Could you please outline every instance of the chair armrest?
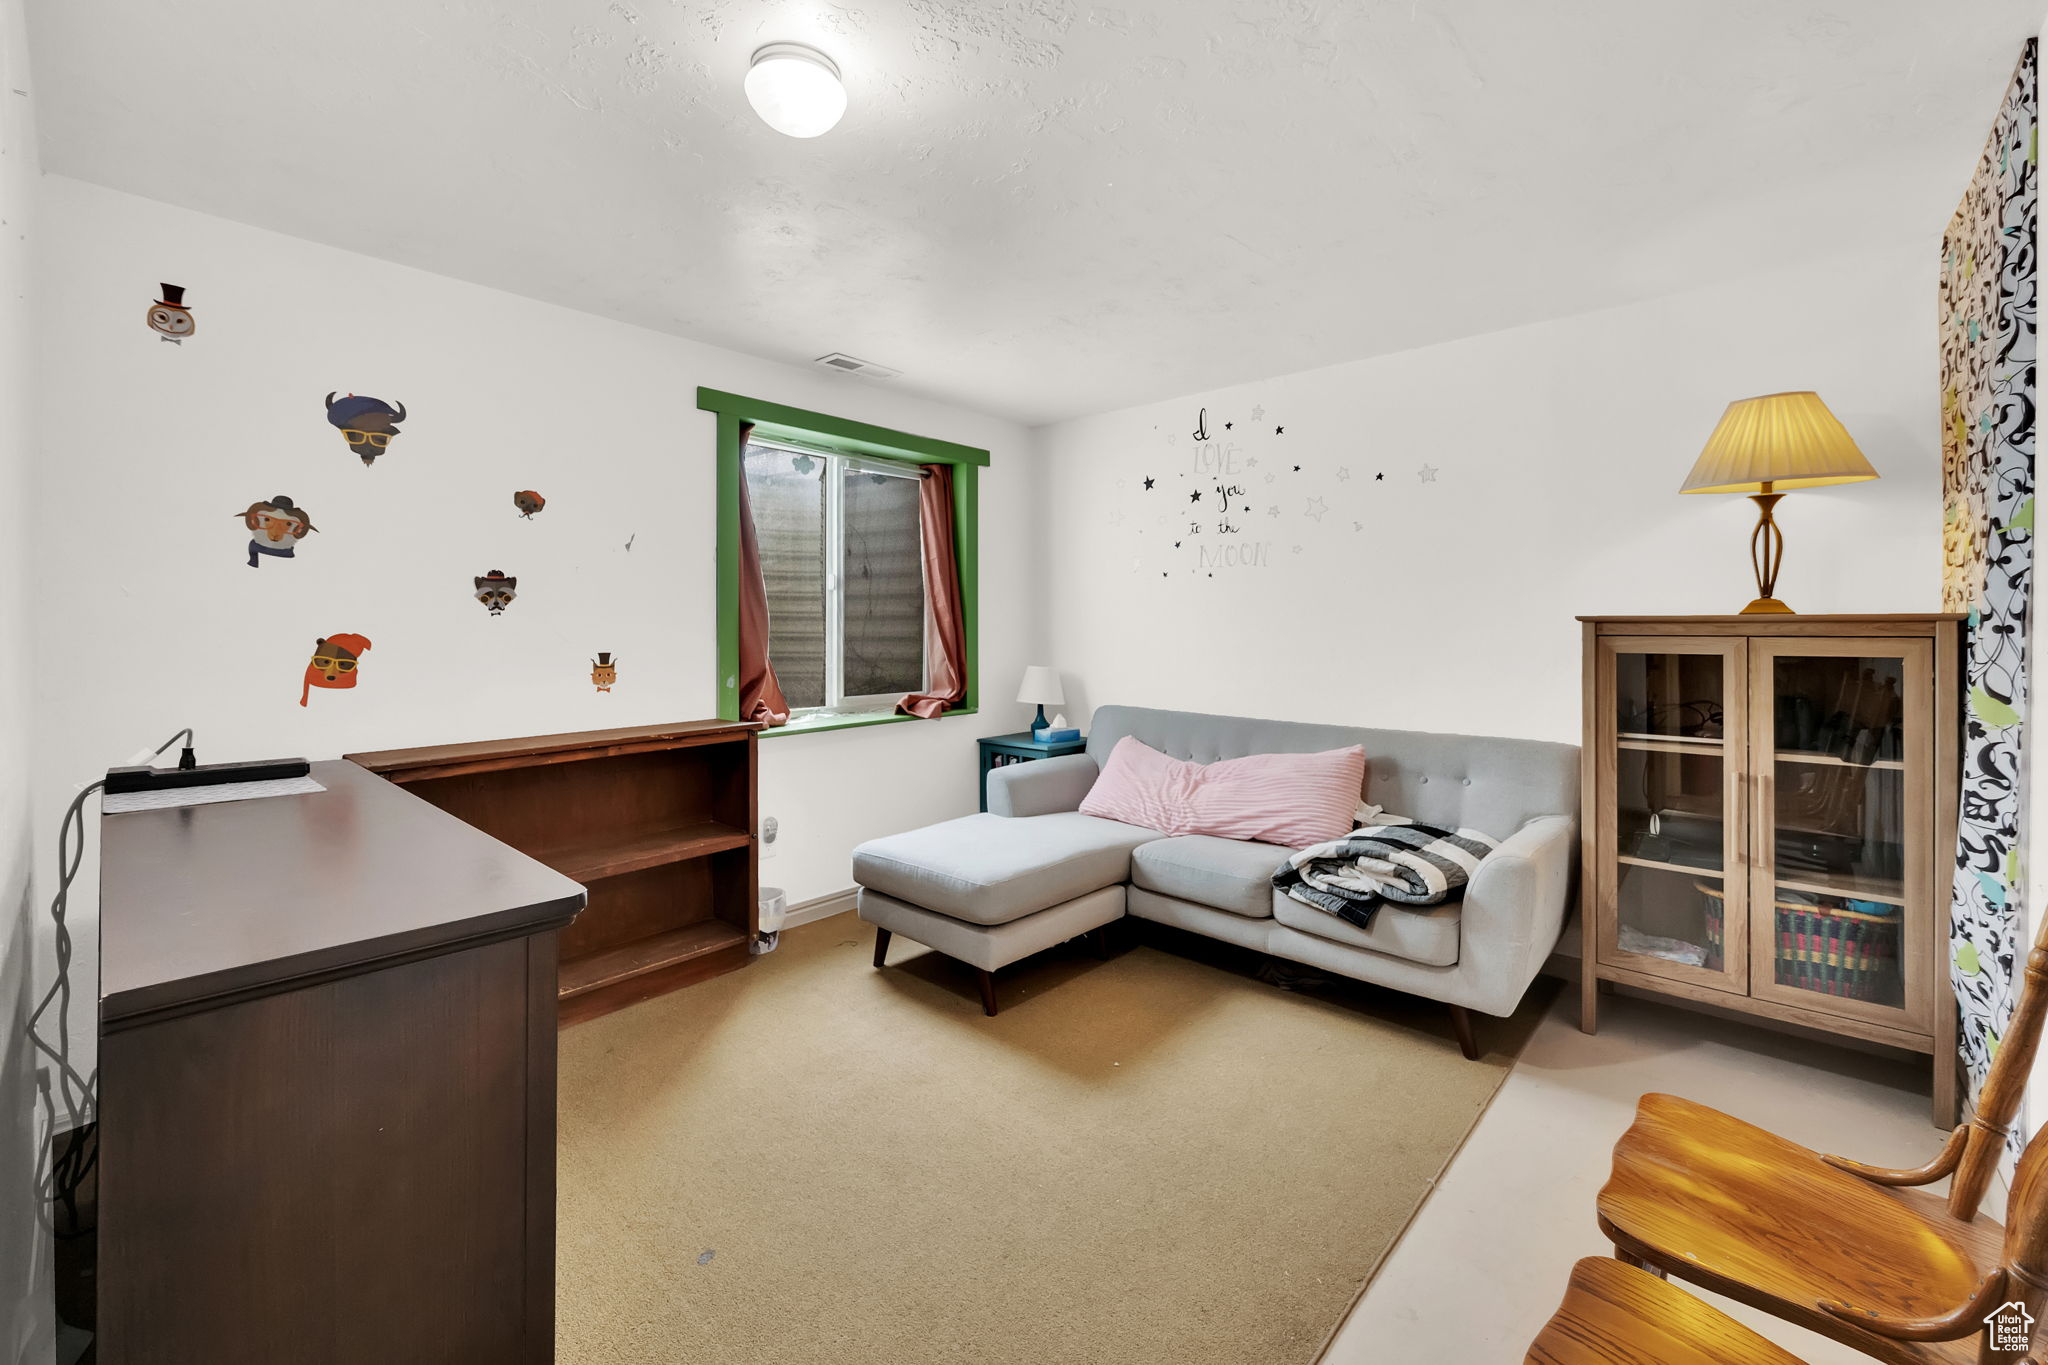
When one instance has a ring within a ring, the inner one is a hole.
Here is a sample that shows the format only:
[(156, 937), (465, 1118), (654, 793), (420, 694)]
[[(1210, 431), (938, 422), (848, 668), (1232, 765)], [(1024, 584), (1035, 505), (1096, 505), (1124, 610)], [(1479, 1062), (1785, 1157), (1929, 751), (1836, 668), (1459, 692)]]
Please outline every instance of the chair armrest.
[(1575, 819), (1559, 815), (1533, 818), (1479, 862), (1466, 889), (1461, 917), (1460, 958), (1488, 1000), (1476, 1007), (1500, 1016), (1511, 1014), (1558, 941), (1566, 919), (1578, 840)]
[(1006, 817), (1022, 817), (1077, 810), (1101, 771), (1093, 757), (1080, 753), (1014, 764), (994, 769), (987, 775), (987, 805), (989, 813)]

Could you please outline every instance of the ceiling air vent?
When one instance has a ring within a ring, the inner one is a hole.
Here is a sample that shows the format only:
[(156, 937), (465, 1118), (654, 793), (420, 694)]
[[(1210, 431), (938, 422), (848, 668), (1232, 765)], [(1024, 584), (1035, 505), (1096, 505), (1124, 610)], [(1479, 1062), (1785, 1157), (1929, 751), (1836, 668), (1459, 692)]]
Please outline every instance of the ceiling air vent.
[(901, 372), (897, 370), (842, 353), (835, 352), (817, 358), (814, 363), (826, 368), (848, 373), (853, 373), (875, 378), (886, 379), (898, 377)]

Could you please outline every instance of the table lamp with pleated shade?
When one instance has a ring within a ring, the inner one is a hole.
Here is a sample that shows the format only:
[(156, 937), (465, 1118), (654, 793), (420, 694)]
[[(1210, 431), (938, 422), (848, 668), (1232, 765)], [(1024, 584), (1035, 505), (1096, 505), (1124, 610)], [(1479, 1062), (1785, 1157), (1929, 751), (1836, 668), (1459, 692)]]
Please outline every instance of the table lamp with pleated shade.
[(1742, 613), (1788, 613), (1793, 610), (1773, 595), (1783, 552), (1783, 537), (1774, 520), (1773, 507), (1787, 490), (1872, 480), (1879, 477), (1841, 423), (1813, 391), (1776, 393), (1731, 402), (1682, 486), (1681, 493), (1746, 492), (1759, 507), (1759, 519), (1750, 544), (1759, 595)]

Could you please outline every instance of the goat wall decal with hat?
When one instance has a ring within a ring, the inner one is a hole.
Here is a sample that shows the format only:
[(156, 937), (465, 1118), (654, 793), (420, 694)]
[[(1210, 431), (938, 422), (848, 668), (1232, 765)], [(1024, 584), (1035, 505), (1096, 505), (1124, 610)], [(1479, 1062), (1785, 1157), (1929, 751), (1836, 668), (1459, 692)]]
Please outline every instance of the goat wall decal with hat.
[(1879, 477), (1841, 423), (1813, 391), (1775, 393), (1739, 400), (1728, 406), (1680, 490), (1684, 493), (1748, 493), (1760, 511), (1751, 539), (1751, 554), (1758, 595), (1741, 614), (1789, 613), (1793, 610), (1774, 595), (1785, 541), (1775, 522), (1773, 508), (1787, 490), (1874, 480)]
[(248, 567), (259, 568), (263, 557), (293, 559), (297, 545), (305, 536), (318, 530), (305, 509), (295, 504), (288, 495), (278, 494), (267, 500), (254, 502), (240, 515), (251, 536), (248, 546)]

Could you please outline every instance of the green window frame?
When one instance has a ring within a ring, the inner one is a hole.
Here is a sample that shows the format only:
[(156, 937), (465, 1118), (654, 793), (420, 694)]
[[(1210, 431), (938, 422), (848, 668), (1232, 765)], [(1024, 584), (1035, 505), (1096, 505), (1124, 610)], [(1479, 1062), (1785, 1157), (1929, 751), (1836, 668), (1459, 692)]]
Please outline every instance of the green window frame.
[[(940, 463), (953, 466), (954, 528), (965, 631), (967, 690), (962, 705), (945, 713), (946, 717), (976, 713), (979, 699), (978, 615), (978, 470), (989, 463), (988, 451), (700, 386), (696, 407), (716, 416), (716, 555), (718, 716), (725, 720), (738, 720), (739, 563), (739, 493), (742, 468), (739, 428), (750, 422), (761, 436), (822, 448), (839, 454), (920, 465)], [(908, 715), (873, 714), (841, 717), (765, 730), (763, 736), (816, 732), (916, 720)]]

